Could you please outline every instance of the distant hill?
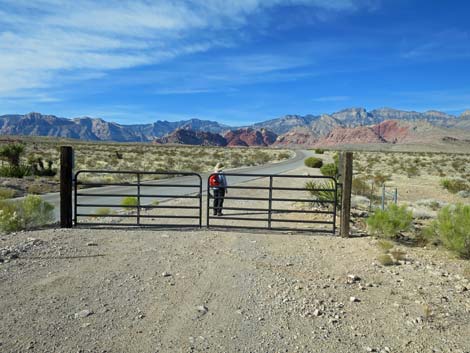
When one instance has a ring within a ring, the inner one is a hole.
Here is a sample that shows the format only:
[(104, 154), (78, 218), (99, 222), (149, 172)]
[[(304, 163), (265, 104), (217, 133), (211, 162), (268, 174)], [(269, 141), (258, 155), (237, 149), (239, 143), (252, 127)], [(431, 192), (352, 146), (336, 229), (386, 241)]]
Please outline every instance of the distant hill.
[(217, 122), (194, 119), (173, 122), (163, 121), (159, 121), (149, 124), (123, 125), (107, 121), (97, 118), (84, 117), (71, 119), (61, 118), (51, 115), (43, 115), (39, 113), (31, 113), (23, 115), (6, 115), (0, 116), (0, 135), (7, 135), (38, 136), (48, 136), (80, 139), (84, 140), (103, 141), (134, 142), (138, 142), (153, 141), (156, 137), (161, 137), (174, 131), (177, 129), (184, 128), (192, 129), (196, 131), (207, 131), (215, 133), (221, 133), (229, 129), (228, 127)]
[[(198, 144), (222, 146), (306, 146), (324, 143), (329, 145), (343, 143), (425, 143), (434, 139), (450, 143), (454, 141), (464, 141), (470, 139), (470, 110), (456, 116), (437, 111), (416, 112), (385, 108), (368, 111), (363, 108), (349, 108), (331, 114), (315, 115), (288, 115), (243, 127), (232, 127), (213, 121), (194, 119), (172, 122), (159, 120), (153, 123), (126, 125), (109, 122), (99, 118), (82, 117), (70, 119), (36, 113), (21, 115), (0, 115), (0, 134), (20, 136), (47, 136), (97, 141), (140, 142), (174, 143), (181, 144)], [(387, 129), (387, 135), (374, 131), (381, 128)], [(397, 131), (402, 132), (393, 138)]]

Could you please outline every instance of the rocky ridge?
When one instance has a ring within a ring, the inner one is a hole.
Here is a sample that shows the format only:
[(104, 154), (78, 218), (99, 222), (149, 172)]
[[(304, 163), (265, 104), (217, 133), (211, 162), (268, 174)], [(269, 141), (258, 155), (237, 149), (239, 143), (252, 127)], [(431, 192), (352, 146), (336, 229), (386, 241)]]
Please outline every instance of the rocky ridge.
[[(467, 140), (470, 133), (470, 111), (466, 111), (458, 117), (437, 111), (417, 112), (385, 108), (368, 111), (363, 108), (348, 108), (332, 114), (314, 115), (288, 115), (243, 127), (232, 127), (213, 121), (194, 119), (175, 122), (159, 121), (149, 124), (124, 125), (88, 117), (69, 119), (35, 113), (23, 115), (0, 115), (0, 135), (49, 136), (97, 141), (140, 142), (148, 142), (155, 141), (159, 143), (201, 144), (223, 146), (278, 146), (312, 145), (324, 140), (333, 145), (336, 139), (345, 143), (376, 143), (379, 139), (383, 143), (402, 143), (404, 139), (403, 134), (407, 131), (405, 141), (420, 143), (437, 139), (448, 143), (454, 139), (461, 141)], [(373, 126), (382, 127), (387, 130), (384, 136), (374, 130)], [(388, 121), (397, 121), (382, 126), (381, 124)], [(203, 136), (201, 132), (213, 134)], [(194, 135), (186, 131), (195, 131)], [(358, 128), (353, 131), (346, 130)]]

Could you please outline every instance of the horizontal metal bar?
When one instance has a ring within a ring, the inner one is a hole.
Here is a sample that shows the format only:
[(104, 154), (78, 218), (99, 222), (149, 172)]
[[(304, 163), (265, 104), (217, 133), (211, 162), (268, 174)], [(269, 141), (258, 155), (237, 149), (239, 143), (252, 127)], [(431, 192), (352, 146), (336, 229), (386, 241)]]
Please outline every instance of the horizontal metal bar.
[[(274, 202), (278, 201), (282, 201), (286, 202), (289, 201), (294, 202), (323, 203), (330, 203), (334, 204), (336, 202), (333, 200), (322, 200), (304, 199), (282, 198), (272, 198), (271, 200)], [(264, 201), (268, 201), (271, 199), (266, 197), (265, 198), (253, 197), (241, 197), (225, 196), (224, 199), (227, 200), (251, 200)], [(214, 196), (210, 196), (210, 198), (214, 199)]]
[[(300, 210), (278, 209), (272, 209), (271, 211), (274, 213), (297, 213), (318, 214), (329, 214), (333, 215), (335, 213), (331, 211), (327, 211), (305, 210)], [(223, 209), (226, 210), (248, 211), (256, 211), (269, 212), (269, 209), (265, 208), (254, 208), (232, 207), (225, 207), (224, 205)], [(214, 209), (214, 207), (209, 205), (209, 209)]]
[(191, 184), (180, 184), (182, 185), (174, 184), (146, 184), (145, 182), (141, 182), (140, 186), (143, 187), (160, 187), (179, 188), (199, 188), (200, 186), (198, 183), (197, 185)]
[[(300, 188), (279, 187), (272, 187), (272, 190), (287, 191), (324, 191), (333, 192), (337, 190), (335, 189), (320, 189)], [(257, 190), (267, 190), (271, 189), (269, 187), (261, 186), (230, 186), (230, 185), (223, 188), (232, 189), (238, 189)]]
[(281, 201), (288, 202), (286, 201), (297, 202), (316, 203), (335, 204), (335, 201), (333, 200), (323, 200), (305, 199), (300, 199), (282, 198), (273, 198), (272, 200), (273, 202), (277, 201)]
[(247, 226), (217, 225), (212, 225), (208, 228), (211, 229), (224, 229), (228, 228), (233, 229), (242, 229), (255, 230), (255, 229), (259, 230), (280, 231), (303, 232), (315, 233), (319, 233), (334, 234), (333, 230), (324, 229), (319, 229), (299, 228), (277, 227), (273, 227), (269, 229), (267, 227)]
[(169, 206), (163, 205), (155, 205), (157, 206), (149, 205), (141, 205), (140, 208), (145, 209), (193, 209), (198, 210), (201, 208), (198, 206), (179, 206), (167, 205)]
[(297, 223), (316, 224), (334, 224), (334, 222), (332, 221), (324, 221), (306, 220), (297, 220), (279, 219), (274, 219), (273, 217), (272, 222), (282, 222)]
[[(270, 219), (266, 218), (258, 218), (238, 217), (224, 216), (226, 215), (219, 217), (214, 216), (210, 216), (210, 219), (229, 220), (253, 221), (262, 221), (266, 222)], [(335, 222), (329, 221), (319, 221), (299, 220), (275, 219), (271, 219), (272, 222), (296, 223), (315, 224), (331, 224), (331, 225)]]
[[(140, 197), (143, 198), (196, 198), (200, 198), (199, 194), (197, 195), (157, 195), (141, 194)], [(137, 194), (100, 194), (78, 193), (77, 196), (88, 197), (137, 197)]]
[[(244, 177), (242, 176), (251, 177), (258, 177), (262, 178), (264, 177), (269, 178), (267, 177), (280, 178), (292, 178), (313, 179), (330, 179), (336, 182), (335, 178), (330, 176), (310, 175), (297, 175), (291, 174), (293, 175), (285, 174), (275, 174), (277, 175), (270, 174), (266, 174), (236, 173), (224, 172), (225, 177), (226, 176), (237, 176)], [(214, 173), (212, 174), (216, 174), (218, 173)]]
[(171, 175), (192, 176), (200, 176), (200, 174), (192, 172), (176, 171), (161, 172), (153, 171), (133, 171), (125, 170), (127, 171), (117, 170), (78, 170), (75, 175), (78, 175), (84, 173), (107, 174), (130, 174), (153, 175)]
[(209, 216), (209, 219), (229, 220), (234, 220), (253, 221), (262, 221), (267, 222), (268, 220), (268, 218), (257, 218), (239, 217), (234, 217), (223, 215), (225, 216)]
[(74, 225), (77, 226), (101, 226), (120, 227), (125, 228), (129, 227), (140, 228), (200, 228), (199, 224), (142, 224), (138, 225), (135, 223), (110, 223), (88, 222), (80, 222)]
[[(145, 209), (199, 209), (199, 206), (169, 206), (171, 205), (166, 206), (162, 205), (163, 206), (157, 205), (159, 206), (147, 205), (141, 205), (140, 208)], [(77, 207), (81, 207), (85, 208), (90, 207), (99, 208), (103, 207), (122, 208), (136, 208), (139, 206), (130, 206), (103, 204), (77, 204)]]
[(330, 214), (332, 215), (336, 213), (331, 211), (326, 211), (308, 210), (296, 210), (278, 209), (272, 209), (273, 212), (286, 213), (299, 213), (318, 214)]
[(101, 217), (122, 218), (146, 218), (150, 219), (155, 218), (162, 218), (183, 219), (199, 219), (199, 216), (184, 216), (162, 215), (143, 215), (137, 216), (139, 215), (119, 214), (109, 214), (105, 215), (95, 214), (78, 214), (75, 216), (80, 217)]
[(104, 183), (94, 182), (83, 182), (77, 181), (77, 185), (84, 186), (91, 186), (95, 187), (100, 186), (104, 187), (107, 186), (132, 186), (151, 187), (175, 187), (194, 188), (198, 188), (201, 186), (199, 185), (187, 185), (165, 184), (152, 184), (140, 183), (142, 184), (134, 183), (108, 183), (102, 182)]

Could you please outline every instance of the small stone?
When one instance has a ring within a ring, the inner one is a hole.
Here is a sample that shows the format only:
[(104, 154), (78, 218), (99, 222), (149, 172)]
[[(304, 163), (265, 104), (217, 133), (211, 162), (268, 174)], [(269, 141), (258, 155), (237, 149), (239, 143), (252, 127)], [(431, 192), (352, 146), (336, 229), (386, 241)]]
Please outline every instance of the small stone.
[(320, 311), (322, 310), (316, 309), (313, 311), (313, 315), (319, 317), (317, 316), (321, 316), (322, 312)]
[(361, 302), (359, 301), (361, 300), (356, 297), (352, 297), (354, 296), (350, 297), (350, 302)]
[(74, 316), (76, 319), (79, 318), (85, 318), (93, 314), (93, 312), (89, 310), (85, 309), (86, 310), (83, 310), (79, 312), (74, 314)]
[(171, 277), (172, 276), (171, 273), (167, 272), (163, 272), (162, 275), (162, 277)]
[(359, 276), (353, 274), (349, 274), (347, 277), (347, 282), (348, 284), (352, 284), (360, 281), (361, 280)]
[(95, 242), (89, 242), (85, 245), (90, 246), (97, 246), (99, 245)]
[(205, 315), (208, 311), (208, 308), (206, 306), (202, 305), (198, 306), (197, 305), (197, 310), (201, 315)]

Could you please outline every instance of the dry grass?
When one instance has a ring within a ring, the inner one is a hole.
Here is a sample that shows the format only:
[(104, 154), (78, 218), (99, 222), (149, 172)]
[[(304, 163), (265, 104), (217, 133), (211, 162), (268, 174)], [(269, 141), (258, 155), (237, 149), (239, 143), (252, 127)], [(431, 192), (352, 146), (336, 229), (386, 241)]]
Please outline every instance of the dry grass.
[[(205, 172), (211, 171), (217, 162), (222, 162), (227, 169), (236, 168), (246, 166), (252, 166), (281, 161), (293, 156), (293, 151), (262, 148), (230, 148), (195, 146), (165, 146), (146, 143), (118, 143), (67, 141), (44, 138), (24, 138), (23, 142), (26, 147), (22, 159), (23, 163), (40, 158), (44, 160), (51, 160), (55, 166), (59, 165), (60, 145), (72, 145), (75, 152), (75, 170), (136, 170), (157, 172), (168, 171)], [(53, 181), (53, 184), (58, 185), (59, 175), (54, 177), (42, 178), (40, 183), (37, 177), (20, 184), (12, 180), (12, 185), (22, 190), (21, 194), (30, 193), (42, 193), (56, 190), (45, 187), (43, 180)], [(82, 182), (111, 182), (130, 181), (134, 176), (119, 174), (105, 174), (91, 177), (84, 175), (80, 178)]]

